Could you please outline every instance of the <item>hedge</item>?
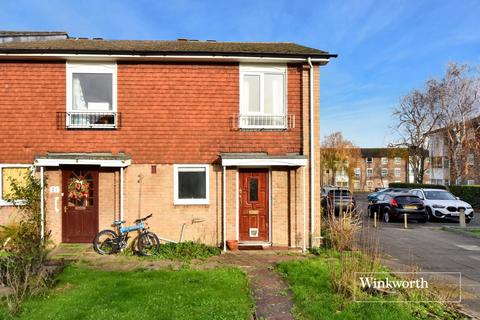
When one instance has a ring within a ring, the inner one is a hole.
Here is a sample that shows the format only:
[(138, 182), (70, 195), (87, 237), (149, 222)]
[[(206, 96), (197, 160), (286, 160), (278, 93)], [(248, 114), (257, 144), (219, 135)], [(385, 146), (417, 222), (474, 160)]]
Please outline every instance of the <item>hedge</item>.
[(480, 185), (453, 185), (448, 187), (451, 193), (458, 197), (462, 200), (468, 203), (473, 207), (476, 208), (480, 208)]
[(437, 189), (441, 189), (445, 190), (447, 189), (446, 186), (442, 185), (434, 184), (426, 184), (406, 183), (390, 183), (389, 186), (389, 188), (411, 188), (409, 189), (418, 188), (424, 188)]

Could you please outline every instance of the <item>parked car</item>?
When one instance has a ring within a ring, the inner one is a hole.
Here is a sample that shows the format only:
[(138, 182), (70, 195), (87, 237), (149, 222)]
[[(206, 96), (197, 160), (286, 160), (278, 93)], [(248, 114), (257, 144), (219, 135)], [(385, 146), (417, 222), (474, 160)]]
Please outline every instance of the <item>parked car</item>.
[(384, 193), (391, 192), (405, 192), (409, 190), (410, 189), (402, 188), (382, 188), (384, 189), (379, 189), (378, 191), (371, 193), (367, 196), (367, 200), (370, 202), (374, 202), (376, 201), (378, 196)]
[(339, 213), (340, 211), (355, 210), (356, 208), (356, 201), (353, 195), (349, 190), (345, 188), (335, 187), (324, 187), (322, 190), (322, 207), (326, 212), (330, 212)]
[(408, 219), (418, 220), (418, 221), (423, 223), (427, 221), (428, 219), (422, 199), (414, 194), (401, 192), (393, 192), (389, 193), (384, 193), (380, 194), (375, 202), (368, 205), (368, 212), (370, 217), (374, 216), (375, 211), (383, 221), (387, 223), (394, 220), (402, 218), (406, 213)]
[(449, 192), (445, 190), (435, 189), (412, 189), (410, 192), (420, 197), (424, 202), (426, 208), (426, 212), (430, 220), (440, 219), (444, 220), (450, 218), (459, 219), (459, 212), (462, 208), (465, 210), (466, 222), (469, 223), (473, 219), (474, 211), (471, 205), (468, 203), (459, 199)]

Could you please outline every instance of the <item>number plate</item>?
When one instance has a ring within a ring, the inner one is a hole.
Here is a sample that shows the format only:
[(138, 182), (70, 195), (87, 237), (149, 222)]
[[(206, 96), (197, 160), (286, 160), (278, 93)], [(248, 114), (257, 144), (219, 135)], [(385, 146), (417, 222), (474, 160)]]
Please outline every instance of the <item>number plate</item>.
[(404, 207), (405, 209), (416, 210), (417, 208), (417, 206), (413, 205), (405, 205)]

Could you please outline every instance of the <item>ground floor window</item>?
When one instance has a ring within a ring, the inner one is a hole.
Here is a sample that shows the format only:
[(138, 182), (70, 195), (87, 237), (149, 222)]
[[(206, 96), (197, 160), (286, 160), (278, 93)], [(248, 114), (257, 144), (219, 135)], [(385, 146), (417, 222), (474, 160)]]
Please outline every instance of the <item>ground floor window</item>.
[(0, 205), (8, 205), (12, 204), (5, 200), (11, 196), (13, 191), (12, 186), (12, 181), (14, 180), (22, 184), (25, 180), (25, 174), (31, 171), (31, 166), (27, 165), (18, 165), (0, 164)]
[(203, 204), (209, 204), (209, 165), (174, 165), (174, 204), (186, 205)]

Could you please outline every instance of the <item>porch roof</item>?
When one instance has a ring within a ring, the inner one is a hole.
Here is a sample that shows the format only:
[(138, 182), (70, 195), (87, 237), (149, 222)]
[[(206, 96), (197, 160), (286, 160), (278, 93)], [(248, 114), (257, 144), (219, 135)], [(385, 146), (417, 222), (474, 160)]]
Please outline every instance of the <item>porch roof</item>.
[(222, 166), (240, 166), (247, 167), (270, 166), (306, 166), (308, 161), (305, 155), (292, 154), (282, 155), (269, 155), (265, 153), (221, 153), (220, 155), (222, 163)]
[(102, 167), (128, 167), (131, 163), (131, 157), (123, 153), (114, 154), (110, 153), (48, 153), (45, 155), (36, 155), (34, 164), (37, 166), (49, 166), (72, 165), (98, 165)]

